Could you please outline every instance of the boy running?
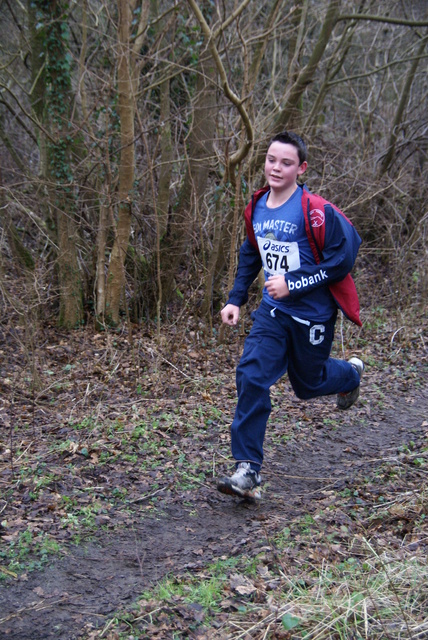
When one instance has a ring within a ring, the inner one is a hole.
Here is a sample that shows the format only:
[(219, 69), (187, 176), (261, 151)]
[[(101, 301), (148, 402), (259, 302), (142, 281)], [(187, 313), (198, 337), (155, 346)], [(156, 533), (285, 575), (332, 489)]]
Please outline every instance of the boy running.
[(297, 184), (298, 177), (303, 175), (307, 167), (307, 147), (299, 136), (291, 132), (284, 132), (271, 139), (265, 161), (266, 187), (255, 194), (245, 210), (247, 237), (241, 248), (236, 278), (226, 306), (221, 311), (222, 322), (232, 326), (237, 324), (241, 306), (248, 300), (248, 289), (262, 267), (266, 276), (262, 301), (255, 315), (254, 324), (245, 342), (243, 354), (236, 372), (238, 400), (231, 428), (231, 448), (237, 467), (232, 476), (219, 479), (218, 488), (222, 493), (260, 499), (261, 469), (263, 459), (263, 445), (267, 421), (271, 412), (270, 387), (287, 372), (294, 391), (299, 398), (306, 399), (324, 395), (337, 394), (338, 409), (347, 409), (358, 399), (360, 381), (364, 368), (363, 362), (354, 356), (348, 362), (330, 357), (338, 306), (352, 322), (360, 325), (358, 300), (353, 280), (349, 274), (354, 264), (361, 240), (353, 225), (336, 207)]

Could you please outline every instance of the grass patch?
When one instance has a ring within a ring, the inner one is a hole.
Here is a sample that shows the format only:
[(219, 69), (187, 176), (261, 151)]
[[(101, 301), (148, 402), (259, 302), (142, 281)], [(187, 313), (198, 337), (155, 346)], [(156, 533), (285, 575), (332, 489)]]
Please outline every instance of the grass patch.
[(320, 567), (304, 566), (304, 577), (291, 578), (285, 570), (280, 571), (284, 587), (278, 598), (278, 615), (291, 614), (300, 621), (298, 626), (303, 638), (386, 638), (411, 637), (422, 628), (428, 631), (428, 618), (426, 613), (428, 574), (426, 559), (414, 557), (412, 553), (376, 550), (370, 540), (357, 538), (358, 546), (358, 557), (350, 555), (341, 562), (323, 560)]
[(64, 551), (55, 538), (45, 533), (34, 533), (29, 529), (20, 532), (15, 536), (4, 536), (2, 546), (0, 550), (0, 580), (5, 580), (9, 578), (17, 578), (19, 574), (33, 570), (40, 569), (46, 565), (50, 556), (59, 554)]

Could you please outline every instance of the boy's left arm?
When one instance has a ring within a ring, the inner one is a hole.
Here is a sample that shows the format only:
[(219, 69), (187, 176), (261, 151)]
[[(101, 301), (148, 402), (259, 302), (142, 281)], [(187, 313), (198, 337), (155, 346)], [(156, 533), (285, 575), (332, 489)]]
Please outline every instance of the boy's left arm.
[(324, 247), (321, 260), (318, 264), (301, 266), (298, 270), (288, 273), (285, 277), (285, 282), (288, 288), (290, 296), (297, 298), (314, 289), (321, 286), (327, 286), (343, 279), (351, 271), (356, 259), (361, 240), (355, 228), (348, 219), (335, 210), (330, 204), (325, 207), (326, 218), (325, 222), (326, 228)]

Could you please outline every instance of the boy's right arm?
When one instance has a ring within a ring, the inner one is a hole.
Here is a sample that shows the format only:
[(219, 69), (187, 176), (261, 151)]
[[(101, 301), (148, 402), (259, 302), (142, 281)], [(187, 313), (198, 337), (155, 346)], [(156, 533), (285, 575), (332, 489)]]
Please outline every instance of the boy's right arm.
[(242, 245), (240, 251), (237, 273), (235, 279), (233, 288), (230, 292), (228, 302), (221, 312), (222, 321), (227, 324), (234, 325), (238, 322), (240, 307), (248, 301), (248, 289), (257, 276), (262, 266), (261, 258), (258, 249), (253, 246), (247, 238)]

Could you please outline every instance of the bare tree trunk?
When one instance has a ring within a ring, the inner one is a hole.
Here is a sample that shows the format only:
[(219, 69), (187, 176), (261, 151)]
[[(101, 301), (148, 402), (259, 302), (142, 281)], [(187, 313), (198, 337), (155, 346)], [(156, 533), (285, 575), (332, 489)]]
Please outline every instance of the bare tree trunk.
[(34, 270), (34, 261), (30, 251), (26, 248), (22, 242), (17, 229), (10, 214), (6, 196), (6, 191), (3, 185), (2, 172), (2, 168), (0, 165), (0, 220), (2, 220), (2, 226), (6, 233), (8, 239), (9, 245), (16, 263), (21, 271), (26, 272)]
[(30, 97), (32, 110), (37, 120), (41, 126), (37, 127), (36, 132), (40, 157), (40, 175), (46, 177), (47, 173), (47, 158), (46, 137), (43, 130), (45, 125), (46, 105), (46, 65), (45, 34), (41, 28), (37, 15), (37, 3), (32, 0), (27, 0), (27, 9), (30, 38), (31, 92)]
[(67, 328), (76, 328), (81, 324), (83, 319), (81, 279), (76, 250), (77, 238), (77, 230), (73, 214), (73, 205), (70, 199), (59, 193), (59, 198), (55, 198), (57, 213), (58, 255), (57, 261), (60, 290), (60, 303), (59, 324)]
[(160, 117), (162, 129), (160, 135), (160, 147), (161, 145), (159, 176), (157, 200), (157, 212), (160, 237), (163, 237), (167, 229), (169, 204), (170, 200), (170, 192), (172, 169), (173, 152), (171, 135), (170, 84), (169, 79), (165, 79), (160, 86)]
[(329, 41), (333, 30), (337, 22), (341, 0), (330, 0), (318, 40), (313, 49), (310, 57), (307, 63), (297, 76), (295, 81), (284, 98), (284, 105), (281, 111), (275, 119), (273, 123), (272, 132), (279, 132), (287, 126), (293, 126), (300, 116), (299, 103), (305, 89), (312, 82)]
[(121, 298), (124, 293), (125, 281), (125, 272), (124, 265), (129, 239), (131, 224), (132, 191), (134, 180), (135, 163), (134, 156), (134, 101), (130, 53), (130, 25), (132, 17), (131, 9), (128, 0), (118, 0), (119, 21), (118, 30), (119, 61), (118, 66), (118, 110), (121, 124), (120, 135), (120, 143), (121, 149), (119, 169), (119, 184), (118, 193), (119, 197), (117, 222), (115, 239), (111, 255), (107, 279), (106, 315), (113, 324), (118, 324), (121, 304)]
[(144, 39), (148, 13), (148, 3), (142, 3), (139, 22), (136, 26), (136, 34), (131, 34), (131, 27), (136, 4), (135, 0), (117, 0), (118, 16), (118, 108), (120, 123), (120, 156), (118, 182), (117, 222), (115, 226), (115, 236), (107, 276), (105, 317), (113, 324), (118, 324), (121, 308), (126, 309), (125, 290), (125, 260), (130, 236), (134, 181), (135, 177), (135, 114), (136, 106), (135, 97), (138, 89), (140, 64), (136, 62)]
[(188, 251), (189, 245), (189, 236), (192, 225), (192, 212), (198, 212), (203, 206), (203, 200), (206, 190), (209, 173), (212, 163), (215, 128), (216, 89), (213, 80), (215, 76), (215, 69), (212, 59), (210, 57), (201, 59), (197, 81), (197, 93), (193, 113), (193, 121), (188, 144), (188, 161), (184, 180), (179, 195), (177, 207), (171, 212), (166, 235), (162, 238), (161, 247), (161, 269), (163, 298), (164, 302), (170, 300), (175, 290), (175, 278), (178, 267)]
[(426, 45), (427, 39), (423, 38), (420, 44), (419, 49), (406, 77), (402, 90), (400, 99), (392, 125), (386, 153), (383, 158), (378, 170), (378, 178), (380, 178), (387, 172), (391, 165), (394, 157), (399, 130), (402, 123), (405, 111), (410, 98), (412, 84), (414, 80), (419, 62), (423, 55)]
[(96, 314), (98, 322), (103, 326), (105, 319), (106, 297), (106, 279), (105, 275), (106, 265), (106, 256), (107, 236), (109, 220), (109, 213), (110, 211), (108, 199), (109, 201), (108, 185), (100, 184), (101, 201), (99, 215), (99, 220), (97, 240), (97, 262), (95, 283), (96, 291)]
[(296, 6), (296, 10), (293, 15), (291, 21), (293, 28), (292, 34), (289, 40), (288, 47), (287, 83), (288, 88), (292, 86), (296, 80), (298, 75), (301, 50), (304, 43), (305, 33), (305, 27), (308, 9), (308, 0), (305, 0)]
[(331, 57), (327, 65), (324, 82), (321, 85), (309, 114), (305, 122), (305, 129), (309, 138), (314, 135), (318, 124), (319, 115), (323, 107), (324, 101), (334, 79), (342, 69), (349, 51), (354, 33), (356, 28), (356, 22), (348, 28), (346, 28), (338, 44), (335, 52)]

